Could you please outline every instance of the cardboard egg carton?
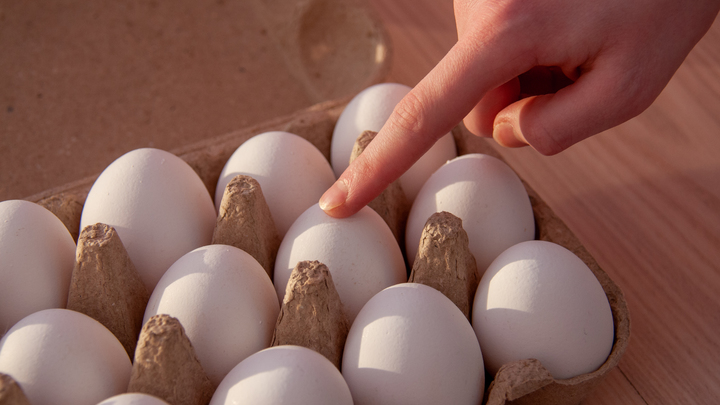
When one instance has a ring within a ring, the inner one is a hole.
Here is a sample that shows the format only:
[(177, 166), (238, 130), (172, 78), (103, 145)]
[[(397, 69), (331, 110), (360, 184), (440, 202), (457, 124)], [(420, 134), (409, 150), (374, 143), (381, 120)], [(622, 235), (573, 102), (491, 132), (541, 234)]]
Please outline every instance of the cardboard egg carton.
[(0, 54), (6, 63), (0, 63), (0, 99), (4, 100), (0, 129), (3, 145), (0, 149), (0, 200), (29, 195), (98, 172), (121, 151), (148, 145), (184, 145), (302, 109), (320, 102), (347, 96), (384, 79), (390, 70), (393, 53), (389, 35), (376, 13), (365, 0), (291, 0), (197, 1), (193, 0), (100, 2), (51, 0), (47, 2), (25, 2), (0, 5), (0, 23), (6, 35), (0, 41)]
[[(530, 359), (509, 363), (502, 366), (486, 390), (484, 402), (490, 405), (513, 404), (579, 404), (618, 362), (626, 349), (630, 333), (628, 309), (622, 292), (598, 264), (577, 238), (530, 186), (523, 182), (530, 198), (536, 222), (536, 238), (560, 244), (573, 252), (587, 264), (602, 285), (612, 309), (615, 337), (612, 352), (604, 364), (594, 372), (562, 380), (555, 380), (539, 361)], [(238, 146), (251, 137), (266, 131), (281, 130), (295, 133), (310, 141), (329, 159), (332, 132), (336, 121), (349, 99), (344, 98), (318, 104), (304, 110), (171, 151), (184, 160), (196, 171), (212, 196), (223, 166)], [(77, 238), (79, 224), (83, 203), (97, 175), (44, 192), (27, 198), (46, 207), (60, 218)], [(484, 140), (471, 135), (461, 125), (452, 130), (459, 154), (484, 153), (500, 158), (499, 154)]]

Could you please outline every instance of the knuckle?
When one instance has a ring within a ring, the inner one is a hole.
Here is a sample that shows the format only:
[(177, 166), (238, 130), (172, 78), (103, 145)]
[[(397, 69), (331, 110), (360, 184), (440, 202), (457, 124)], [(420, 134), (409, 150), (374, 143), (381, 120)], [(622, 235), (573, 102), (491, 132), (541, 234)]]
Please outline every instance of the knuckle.
[(613, 112), (619, 124), (628, 120), (638, 115), (647, 109), (655, 100), (661, 92), (664, 86), (667, 81), (657, 80), (651, 80), (652, 75), (647, 74), (645, 70), (638, 67), (631, 67), (616, 74), (617, 78), (614, 82), (614, 87), (611, 94), (617, 95), (617, 99), (608, 102), (609, 106), (614, 108)]
[(537, 151), (543, 155), (550, 156), (557, 154), (568, 148), (574, 144), (572, 136), (563, 136), (555, 131), (549, 131), (546, 127), (540, 126), (524, 134), (530, 145)]
[(402, 132), (413, 134), (421, 132), (421, 131), (424, 126), (424, 118), (425, 114), (424, 109), (424, 105), (421, 99), (416, 95), (414, 91), (411, 91), (398, 103), (394, 110), (390, 120), (387, 122), (393, 127), (392, 129)]
[(463, 119), (463, 123), (466, 129), (472, 134), (476, 136), (483, 137), (488, 137), (488, 138), (492, 137), (492, 131), (488, 131), (479, 124), (476, 116), (470, 114)]
[(646, 87), (639, 89), (634, 89), (627, 101), (627, 104), (624, 109), (625, 114), (619, 113), (620, 116), (623, 122), (635, 117), (647, 109), (654, 101), (661, 91), (655, 92)]

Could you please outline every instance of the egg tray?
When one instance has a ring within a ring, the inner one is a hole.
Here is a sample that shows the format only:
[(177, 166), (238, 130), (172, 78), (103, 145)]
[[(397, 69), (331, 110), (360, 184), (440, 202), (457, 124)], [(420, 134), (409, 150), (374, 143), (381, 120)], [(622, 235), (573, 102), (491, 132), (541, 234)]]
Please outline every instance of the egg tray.
[[(502, 366), (487, 387), (483, 403), (490, 405), (513, 404), (579, 404), (619, 361), (627, 347), (630, 331), (630, 320), (626, 302), (621, 290), (602, 269), (574, 234), (528, 184), (523, 181), (531, 202), (536, 222), (536, 239), (554, 242), (570, 250), (585, 262), (595, 275), (604, 289), (611, 307), (614, 324), (614, 344), (608, 359), (595, 371), (567, 379), (554, 379), (538, 360), (529, 359), (512, 362)], [(224, 164), (241, 144), (252, 136), (266, 131), (281, 130), (291, 132), (303, 137), (315, 145), (329, 161), (331, 138), (335, 123), (350, 97), (318, 104), (291, 114), (170, 151), (186, 161), (198, 174), (212, 196)], [(77, 241), (83, 203), (97, 175), (87, 178), (31, 196), (27, 200), (39, 203), (57, 215), (65, 224)], [(502, 159), (488, 142), (469, 133), (463, 126), (459, 125), (453, 131), (459, 155), (470, 153), (483, 153)]]
[(150, 144), (165, 148), (192, 143), (293, 112), (320, 102), (350, 95), (387, 78), (393, 58), (392, 39), (375, 9), (365, 0), (279, 0), (207, 1), (185, 0), (163, 1), (132, 0), (103, 2), (76, 0), (51, 0), (39, 2), (0, 2), (0, 56), (0, 98), (4, 101), (0, 127), (0, 200), (29, 195), (101, 171), (116, 153)]

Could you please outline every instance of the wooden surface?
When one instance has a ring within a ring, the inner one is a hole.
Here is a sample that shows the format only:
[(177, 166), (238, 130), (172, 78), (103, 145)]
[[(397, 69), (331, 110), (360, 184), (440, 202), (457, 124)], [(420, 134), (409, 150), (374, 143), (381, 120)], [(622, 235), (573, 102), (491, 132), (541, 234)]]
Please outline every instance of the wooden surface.
[[(542, 157), (530, 149), (500, 150), (501, 154), (571, 228), (600, 264), (625, 292), (632, 317), (632, 334), (629, 348), (619, 365), (587, 400), (586, 404), (716, 404), (720, 395), (720, 193), (720, 24), (717, 20), (655, 103), (643, 115), (552, 157)], [(132, 143), (108, 142), (107, 137), (134, 130), (132, 119), (121, 123), (105, 122), (106, 133), (77, 132), (64, 149), (50, 149), (41, 143), (33, 157), (15, 168), (2, 166), (1, 199), (18, 198), (98, 172), (126, 149), (151, 145), (172, 149), (209, 135), (203, 122), (222, 120), (214, 127), (227, 132), (247, 124), (243, 118), (232, 118), (232, 105), (223, 115), (180, 117), (193, 126), (194, 134), (186, 127), (176, 127), (165, 136), (136, 134)], [(413, 85), (425, 75), (455, 42), (456, 38), (451, 0), (369, 0), (389, 32), (394, 44), (393, 65), (387, 80)], [(13, 175), (35, 165), (60, 168), (61, 173), (50, 172), (33, 180), (32, 184), (15, 184)], [(6, 157), (14, 146), (39, 137), (36, 133), (10, 140), (0, 133), (0, 150)], [(40, 94), (30, 87), (24, 97), (59, 103), (78, 103), (59, 94)], [(0, 121), (23, 108), (23, 103), (2, 99)], [(1, 30), (11, 4), (27, 4), (0, 0), (0, 33), (0, 42), (10, 34)], [(133, 118), (139, 128), (151, 121), (153, 128), (161, 128), (147, 111), (137, 111)], [(81, 144), (109, 145), (95, 150), (97, 155), (83, 156)], [(209, 22), (233, 15), (227, 12), (192, 20)], [(0, 68), (15, 63), (0, 54)], [(161, 96), (153, 86), (147, 96), (152, 101)], [(80, 105), (77, 114), (62, 118), (70, 121), (84, 116)], [(190, 81), (192, 89), (202, 90), (204, 82)], [(60, 59), (54, 72), (64, 73)], [(11, 77), (10, 83), (20, 83), (23, 77)], [(138, 102), (109, 98), (107, 102)], [(86, 171), (76, 169), (83, 164)], [(143, 13), (136, 16), (142, 22)]]
[[(648, 110), (631, 121), (588, 140), (552, 157), (544, 157), (528, 148), (511, 150), (499, 148), (503, 156), (573, 230), (603, 268), (625, 292), (631, 314), (632, 328), (629, 348), (620, 364), (588, 399), (586, 404), (717, 404), (720, 399), (720, 221), (720, 21), (716, 20), (710, 31), (696, 47), (661, 95)], [(451, 0), (446, 0), (372, 0), (394, 41), (395, 57), (389, 80), (414, 85), (443, 56), (456, 40)]]

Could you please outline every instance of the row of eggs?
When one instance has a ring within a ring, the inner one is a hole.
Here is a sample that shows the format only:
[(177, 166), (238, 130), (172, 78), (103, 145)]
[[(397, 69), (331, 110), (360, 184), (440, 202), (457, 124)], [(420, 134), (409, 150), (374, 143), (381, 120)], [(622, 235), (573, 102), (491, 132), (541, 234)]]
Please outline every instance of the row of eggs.
[[(315, 202), (345, 168), (355, 137), (364, 129), (379, 130), (395, 104), (410, 89), (393, 83), (370, 87), (353, 98), (339, 118), (332, 141), (332, 168), (314, 146), (299, 136), (277, 131), (255, 136), (241, 145), (228, 161), (219, 179), (214, 208), (208, 192), (193, 170), (173, 154), (153, 149), (141, 149), (124, 155), (106, 169), (92, 187), (83, 210), (81, 227), (100, 222), (114, 226), (149, 291), (153, 291), (144, 320), (157, 313), (167, 313), (180, 319), (205, 370), (221, 392), (222, 381), (240, 361), (260, 353), (268, 345), (290, 273), (299, 260), (319, 260), (328, 266), (352, 326), (346, 345), (342, 370), (356, 403), (369, 403), (382, 399), (391, 403), (449, 402), (447, 395), (459, 395), (454, 403), (478, 403), (484, 387), (483, 355), (491, 373), (510, 360), (538, 356), (558, 379), (594, 370), (606, 359), (612, 345), (612, 318), (607, 300), (597, 280), (581, 261), (561, 247), (544, 242), (527, 242), (535, 236), (532, 212), (525, 190), (515, 173), (501, 161), (486, 155), (467, 155), (455, 158), (455, 145), (449, 133), (400, 180), (412, 205), (406, 233), (407, 258), (412, 266), (424, 223), (433, 212), (448, 211), (462, 218), (479, 270), (488, 269), (477, 291), (472, 326), (449, 300), (429, 287), (409, 284), (400, 247), (380, 217), (367, 207), (351, 218), (340, 220), (326, 216)], [(8, 328), (27, 314), (43, 308), (63, 307), (74, 259), (74, 243), (66, 238), (58, 225), (39, 225), (48, 214), (21, 201), (0, 202), (0, 238), (3, 261), (0, 288), (0, 327)], [(211, 238), (222, 193), (230, 179), (241, 172), (259, 181), (282, 241), (276, 261), (273, 285), (263, 269), (245, 252), (226, 246), (206, 246)], [(12, 362), (6, 348), (13, 335), (9, 332), (0, 344), (0, 373)], [(63, 268), (42, 276), (30, 273), (44, 267)], [(12, 283), (9, 274), (27, 279)], [(13, 220), (30, 221), (27, 225), (12, 224)], [(32, 292), (17, 287), (32, 284)], [(402, 310), (417, 295), (417, 303)], [(31, 301), (38, 298), (47, 301), (40, 304)]]

